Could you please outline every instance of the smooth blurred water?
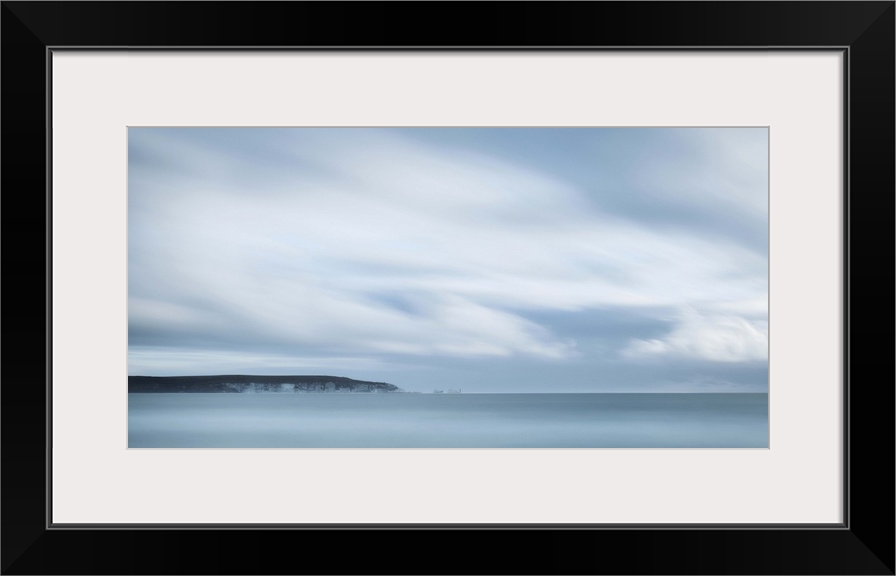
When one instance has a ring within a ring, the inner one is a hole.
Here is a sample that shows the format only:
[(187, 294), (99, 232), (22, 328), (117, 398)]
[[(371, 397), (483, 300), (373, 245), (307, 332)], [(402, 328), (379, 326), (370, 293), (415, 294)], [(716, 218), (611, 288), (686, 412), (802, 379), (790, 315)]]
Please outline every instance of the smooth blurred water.
[(283, 394), (145, 393), (129, 395), (129, 448), (666, 448), (768, 448), (768, 394), (323, 394), (303, 393)]

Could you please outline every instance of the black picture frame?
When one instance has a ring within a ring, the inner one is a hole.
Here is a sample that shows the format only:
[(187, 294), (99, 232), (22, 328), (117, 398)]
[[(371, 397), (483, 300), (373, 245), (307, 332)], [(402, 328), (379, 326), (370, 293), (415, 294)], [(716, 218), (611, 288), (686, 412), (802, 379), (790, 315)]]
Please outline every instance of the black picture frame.
[[(0, 570), (5, 574), (152, 574), (425, 573), (614, 574), (894, 574), (894, 368), (893, 363), (894, 239), (894, 2), (674, 2), (477, 3), (139, 2), (3, 2), (2, 7), (2, 229), (3, 310), (2, 460)], [(845, 172), (844, 385), (846, 522), (837, 526), (649, 526), (584, 529), (541, 526), (409, 526), (294, 529), (255, 527), (52, 527), (48, 519), (48, 468), (49, 294), (49, 52), (60, 47), (91, 49), (214, 49), (294, 47), (344, 49), (463, 49), (476, 48), (765, 50), (770, 49), (842, 50), (846, 53), (844, 156)]]

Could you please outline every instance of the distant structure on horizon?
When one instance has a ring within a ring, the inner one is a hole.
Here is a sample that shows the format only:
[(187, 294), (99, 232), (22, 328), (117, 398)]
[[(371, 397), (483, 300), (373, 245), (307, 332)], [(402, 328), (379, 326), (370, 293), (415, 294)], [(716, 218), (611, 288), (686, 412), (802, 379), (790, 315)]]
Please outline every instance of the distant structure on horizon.
[(215, 376), (178, 376), (166, 377), (128, 376), (128, 393), (169, 393), (174, 392), (197, 393), (291, 393), (298, 392), (331, 393), (349, 392), (354, 393), (389, 393), (402, 391), (398, 386), (382, 382), (361, 381), (343, 377), (325, 376), (213, 375)]

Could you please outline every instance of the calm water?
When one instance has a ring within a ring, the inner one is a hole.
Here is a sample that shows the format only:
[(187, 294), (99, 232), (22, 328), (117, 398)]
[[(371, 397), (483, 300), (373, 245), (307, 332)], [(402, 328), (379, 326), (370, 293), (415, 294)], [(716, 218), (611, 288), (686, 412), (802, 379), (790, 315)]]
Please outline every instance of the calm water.
[(563, 448), (650, 448), (669, 447), (768, 448), (768, 394), (321, 394), (144, 394), (129, 394), (129, 448)]

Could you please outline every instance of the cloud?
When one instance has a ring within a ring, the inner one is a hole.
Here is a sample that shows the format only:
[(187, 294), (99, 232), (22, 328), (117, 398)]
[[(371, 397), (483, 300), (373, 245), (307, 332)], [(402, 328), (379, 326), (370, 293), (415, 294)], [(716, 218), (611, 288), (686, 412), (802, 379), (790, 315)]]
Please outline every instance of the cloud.
[[(407, 366), (388, 362), (375, 358), (336, 356), (300, 356), (293, 354), (281, 354), (223, 351), (212, 349), (188, 349), (161, 347), (135, 347), (129, 351), (129, 374), (134, 375), (154, 374), (159, 375), (170, 375), (239, 374), (249, 372), (253, 374), (271, 374), (276, 375), (302, 373), (317, 373), (329, 375), (336, 365), (341, 372), (337, 375), (357, 376), (363, 378), (373, 372), (398, 372), (408, 369)], [(215, 370), (209, 371), (207, 366), (214, 366)]]
[[(206, 345), (239, 353), (249, 349), (293, 350), (296, 357), (361, 358), (379, 354), (466, 359), (528, 358), (545, 361), (570, 360), (581, 355), (577, 343), (539, 319), (546, 314), (597, 310), (667, 310), (691, 305), (708, 316), (699, 320), (684, 320), (665, 338), (618, 342), (628, 358), (685, 356), (731, 362), (755, 358), (752, 330), (767, 313), (767, 257), (736, 238), (707, 233), (706, 226), (658, 226), (656, 214), (644, 219), (635, 200), (619, 211), (611, 191), (590, 189), (587, 178), (571, 176), (556, 166), (515, 161), (507, 146), (498, 153), (414, 137), (415, 132), (362, 129), (257, 130), (131, 129), (129, 176), (129, 332), (133, 348), (164, 344), (168, 350)], [(763, 220), (760, 202), (747, 190), (709, 194), (705, 178), (678, 199), (682, 206), (721, 206), (748, 221)], [(638, 185), (658, 187), (707, 160), (693, 151), (685, 161), (638, 180)], [(650, 204), (656, 196), (620, 187), (615, 196), (633, 195)], [(612, 181), (613, 165), (596, 163), (604, 183)], [(725, 218), (715, 216), (716, 228), (724, 228)], [(207, 360), (183, 356), (196, 365)]]
[(705, 316), (692, 309), (685, 309), (676, 327), (662, 338), (644, 340), (634, 338), (622, 352), (623, 357), (636, 359), (665, 357), (706, 360), (716, 362), (744, 362), (768, 359), (768, 327), (766, 322), (748, 320), (742, 317), (730, 315), (719, 315)]

